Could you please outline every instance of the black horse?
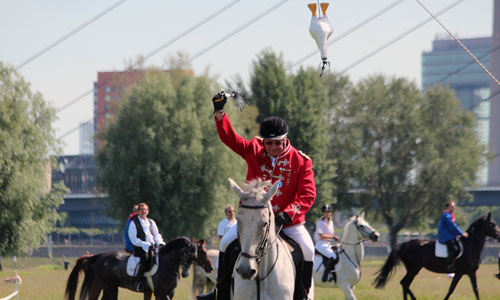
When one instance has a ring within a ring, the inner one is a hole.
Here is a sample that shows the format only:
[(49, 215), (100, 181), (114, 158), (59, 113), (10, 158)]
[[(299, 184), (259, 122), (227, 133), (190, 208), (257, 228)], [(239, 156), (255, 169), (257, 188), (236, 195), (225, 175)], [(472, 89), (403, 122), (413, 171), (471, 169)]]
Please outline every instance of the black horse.
[[(397, 245), (392, 251), (383, 266), (377, 273), (378, 275), (373, 283), (376, 288), (383, 288), (394, 272), (394, 268), (401, 260), (405, 266), (407, 273), (400, 282), (403, 289), (403, 298), (406, 300), (408, 295), (413, 299), (416, 299), (410, 288), (411, 283), (422, 267), (437, 273), (447, 273), (446, 269), (447, 265), (445, 258), (439, 258), (435, 256), (435, 241), (426, 241), (415, 239)], [(452, 281), (448, 293), (444, 299), (448, 299), (451, 295), (460, 279), (465, 274), (469, 276), (476, 298), (479, 299), (479, 294), (476, 279), (476, 272), (479, 267), (480, 259), (480, 255), (487, 237), (498, 239), (500, 238), (500, 230), (489, 213), (487, 217), (482, 217), (472, 223), (467, 231), (470, 237), (460, 239), (463, 244), (463, 254), (456, 261), (455, 265), (456, 269), (455, 276)]]
[[(124, 251), (112, 251), (94, 255), (86, 255), (79, 258), (68, 279), (66, 290), (66, 299), (70, 300), (74, 300), (78, 283), (78, 278), (80, 271), (84, 271), (85, 277), (81, 289), (80, 296), (80, 300), (97, 300), (101, 291), (103, 291), (102, 300), (114, 300), (118, 299), (118, 287), (134, 290), (135, 283), (135, 278), (126, 274), (126, 269), (127, 261), (131, 254)], [(180, 279), (179, 268), (182, 268), (182, 276), (186, 278), (189, 274), (189, 269), (192, 263), (196, 263), (205, 269), (206, 272), (212, 272), (212, 264), (207, 254), (204, 239), (195, 244), (185, 237), (180, 237), (169, 242), (164, 246), (159, 249), (159, 259), (158, 270), (152, 277), (153, 289), (147, 283), (144, 293), (144, 299), (149, 300), (154, 291), (156, 299), (166, 300), (173, 297), (175, 287)]]

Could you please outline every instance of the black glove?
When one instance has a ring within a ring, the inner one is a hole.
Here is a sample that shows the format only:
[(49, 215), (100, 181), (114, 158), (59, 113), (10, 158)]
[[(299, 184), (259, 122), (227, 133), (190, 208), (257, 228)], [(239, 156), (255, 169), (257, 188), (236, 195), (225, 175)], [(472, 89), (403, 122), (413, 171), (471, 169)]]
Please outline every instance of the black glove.
[(292, 220), (288, 214), (284, 212), (280, 212), (275, 215), (275, 226), (277, 227), (284, 226), (291, 223), (292, 221)]
[(214, 108), (214, 113), (223, 109), (227, 101), (227, 98), (224, 92), (224, 91), (221, 92), (216, 94), (212, 99), (213, 104)]

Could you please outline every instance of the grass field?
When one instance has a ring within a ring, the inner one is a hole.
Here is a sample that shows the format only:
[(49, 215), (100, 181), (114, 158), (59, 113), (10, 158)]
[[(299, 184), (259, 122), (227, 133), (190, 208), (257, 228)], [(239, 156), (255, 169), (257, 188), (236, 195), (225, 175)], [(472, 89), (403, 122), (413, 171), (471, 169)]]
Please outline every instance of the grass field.
[[(46, 300), (63, 299), (66, 281), (70, 271), (63, 268), (63, 259), (55, 259), (51, 265), (48, 259), (27, 258), (18, 260), (17, 264), (18, 272), (23, 281), (19, 288), (20, 299), (27, 300)], [(371, 286), (375, 271), (382, 265), (382, 260), (368, 258), (365, 262), (362, 269), (363, 275), (361, 281), (356, 285), (355, 294), (359, 300), (379, 300), (402, 299), (402, 293), (399, 283), (404, 274), (404, 267), (399, 266), (396, 273), (384, 290), (376, 290)], [(412, 285), (412, 289), (418, 300), (443, 299), (451, 281), (443, 274), (436, 274), (423, 270), (416, 278)], [(482, 264), (478, 272), (478, 283), (481, 299), (486, 300), (500, 300), (500, 281), (491, 275), (499, 271), (497, 264)], [(5, 278), (13, 275), (12, 261), (7, 258), (2, 258), (4, 271), (0, 272), (0, 299), (15, 291), (15, 285), (3, 282)], [(455, 300), (475, 299), (468, 277), (463, 277), (451, 298)], [(315, 300), (343, 299), (343, 294), (339, 289), (325, 288), (315, 288)], [(192, 278), (182, 279), (176, 291), (174, 299), (183, 300), (190, 300), (190, 290)], [(119, 299), (128, 300), (142, 299), (142, 295), (120, 288)], [(73, 267), (75, 259), (68, 259)]]

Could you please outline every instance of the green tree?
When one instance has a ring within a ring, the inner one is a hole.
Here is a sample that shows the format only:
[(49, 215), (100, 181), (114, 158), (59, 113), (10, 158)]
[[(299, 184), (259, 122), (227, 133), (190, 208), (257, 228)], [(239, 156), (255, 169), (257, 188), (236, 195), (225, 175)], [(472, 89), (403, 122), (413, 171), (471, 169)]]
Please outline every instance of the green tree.
[(51, 190), (49, 182), (51, 167), (55, 162), (54, 157), (60, 150), (52, 124), (55, 119), (55, 109), (49, 106), (43, 98), (41, 94), (32, 92), (28, 83), (11, 67), (0, 62), (0, 202), (0, 253), (4, 255), (13, 255), (28, 252), (39, 247), (40, 243), (52, 229), (58, 218), (56, 210), (63, 201), (63, 195), (66, 190), (63, 184), (55, 185)]
[[(388, 227), (391, 246), (395, 246), (397, 234), (402, 228), (419, 226), (430, 219), (438, 218), (446, 201), (461, 199), (470, 196), (464, 187), (474, 184), (475, 174), (481, 161), (483, 149), (474, 132), (474, 118), (472, 114), (460, 108), (459, 101), (450, 90), (439, 86), (428, 88), (423, 95), (414, 83), (402, 78), (387, 78), (381, 75), (375, 75), (361, 81), (343, 103), (337, 107), (332, 128), (337, 156), (337, 162), (341, 163), (338, 181), (360, 190), (354, 199), (369, 212), (376, 211)], [(343, 196), (343, 206), (353, 206), (352, 199)]]
[[(332, 181), (335, 173), (334, 166), (334, 160), (328, 155), (329, 143), (329, 108), (335, 96), (328, 93), (332, 91), (336, 96), (338, 92), (327, 83), (335, 83), (335, 75), (330, 75), (329, 80), (321, 80), (316, 69), (300, 69), (297, 74), (288, 74), (282, 57), (269, 50), (264, 50), (253, 64), (250, 82), (250, 94), (259, 110), (258, 121), (260, 122), (269, 116), (276, 115), (284, 118), (289, 126), (289, 135), (292, 145), (312, 157), (317, 191), (317, 197), (315, 203), (315, 207), (334, 202), (334, 186)], [(309, 213), (315, 216), (320, 215), (319, 209), (312, 209)]]
[[(217, 222), (222, 218), (224, 204), (238, 201), (229, 188), (226, 178), (231, 177), (242, 182), (244, 178), (244, 166), (241, 162), (230, 159), (231, 152), (219, 141), (213, 119), (213, 109), (210, 101), (215, 91), (221, 89), (215, 87), (214, 80), (205, 75), (196, 77), (180, 69), (182, 65), (168, 72), (149, 70), (143, 80), (133, 88), (120, 106), (116, 121), (110, 125), (101, 137), (104, 143), (97, 156), (98, 182), (101, 188), (109, 193), (111, 213), (125, 220), (134, 204), (145, 202), (150, 206), (150, 217), (155, 219), (164, 237), (169, 239), (181, 235), (199, 238), (206, 237), (216, 229)], [(229, 104), (227, 109), (232, 110)]]

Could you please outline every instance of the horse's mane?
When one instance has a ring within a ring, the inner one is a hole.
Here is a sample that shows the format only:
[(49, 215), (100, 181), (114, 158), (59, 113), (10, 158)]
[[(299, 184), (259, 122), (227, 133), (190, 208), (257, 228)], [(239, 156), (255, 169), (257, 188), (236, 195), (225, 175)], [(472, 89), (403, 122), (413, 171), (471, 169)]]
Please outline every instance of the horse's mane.
[(244, 192), (248, 194), (249, 197), (252, 197), (258, 194), (261, 194), (266, 192), (272, 185), (271, 181), (263, 181), (262, 179), (258, 178), (252, 180), (248, 182), (243, 186), (241, 188)]
[(164, 246), (160, 249), (160, 254), (164, 254), (174, 249), (178, 249), (176, 248), (191, 246), (192, 244), (192, 242), (186, 237), (179, 237), (170, 241)]

